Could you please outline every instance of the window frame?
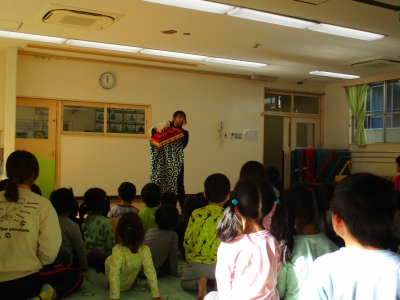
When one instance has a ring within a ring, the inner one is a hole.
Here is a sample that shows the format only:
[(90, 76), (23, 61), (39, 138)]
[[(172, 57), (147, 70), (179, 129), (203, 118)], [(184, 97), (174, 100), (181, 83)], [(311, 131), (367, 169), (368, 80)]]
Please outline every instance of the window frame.
[[(382, 141), (376, 142), (372, 142), (367, 140), (367, 144), (387, 144), (400, 143), (400, 141), (387, 141), (387, 119), (390, 115), (393, 123), (393, 115), (400, 115), (400, 109), (396, 112), (397, 111), (388, 112), (387, 109), (389, 100), (394, 102), (394, 98), (392, 97), (388, 99), (387, 91), (388, 87), (388, 83), (398, 81), (400, 82), (400, 79), (393, 79), (391, 80), (386, 80), (375, 82), (367, 83), (370, 87), (367, 93), (367, 97), (370, 97), (370, 93), (371, 89), (375, 86), (382, 86), (382, 111), (379, 113), (373, 112), (368, 113), (368, 108), (366, 107), (366, 112), (364, 122), (364, 126), (366, 131), (371, 130), (376, 130), (380, 129), (382, 134)], [(354, 137), (355, 139), (356, 122), (354, 116), (350, 111), (351, 117), (351, 124), (350, 122), (351, 130), (351, 144), (355, 144)], [(382, 126), (373, 128), (372, 125), (372, 119), (379, 118), (381, 119)], [(373, 105), (370, 99), (370, 105), (372, 109)], [(400, 127), (388, 127), (391, 128), (400, 128)], [(368, 98), (366, 100), (366, 106), (368, 102)]]

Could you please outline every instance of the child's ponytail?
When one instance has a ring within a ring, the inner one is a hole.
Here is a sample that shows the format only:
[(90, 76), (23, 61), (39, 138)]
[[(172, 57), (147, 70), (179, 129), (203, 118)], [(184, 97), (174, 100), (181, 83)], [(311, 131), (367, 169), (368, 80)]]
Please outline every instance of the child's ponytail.
[(223, 216), (219, 223), (217, 227), (216, 233), (218, 238), (223, 242), (228, 242), (232, 240), (237, 236), (239, 232), (238, 227), (239, 220), (236, 216), (234, 208), (237, 203), (238, 205), (238, 201), (235, 199), (228, 204), (229, 205), (225, 208)]

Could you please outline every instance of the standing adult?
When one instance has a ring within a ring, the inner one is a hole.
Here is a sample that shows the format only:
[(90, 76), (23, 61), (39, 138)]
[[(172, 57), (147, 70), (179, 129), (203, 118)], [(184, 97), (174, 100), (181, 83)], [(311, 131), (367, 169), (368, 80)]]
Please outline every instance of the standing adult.
[[(173, 115), (173, 119), (170, 123), (171, 126), (178, 128), (182, 130), (184, 136), (182, 139), (183, 150), (187, 145), (189, 140), (189, 132), (181, 127), (186, 124), (187, 124), (186, 114), (182, 111), (176, 111)], [(184, 207), (185, 202), (185, 198), (184, 177), (184, 164), (182, 164), (182, 166), (178, 176), (177, 183), (177, 193), (178, 199), (181, 209), (182, 212)]]
[(30, 188), (39, 175), (39, 167), (37, 159), (32, 153), (20, 150), (12, 153), (8, 158), (6, 164), (6, 174), (10, 180), (5, 187), (5, 191), (0, 192), (0, 287), (2, 299), (17, 300), (32, 298), (37, 299), (54, 299), (64, 297), (80, 286), (82, 282), (82, 272), (76, 269), (60, 267), (55, 269), (52, 265), (61, 246), (62, 237), (57, 215), (50, 201), (43, 197), (32, 192)]

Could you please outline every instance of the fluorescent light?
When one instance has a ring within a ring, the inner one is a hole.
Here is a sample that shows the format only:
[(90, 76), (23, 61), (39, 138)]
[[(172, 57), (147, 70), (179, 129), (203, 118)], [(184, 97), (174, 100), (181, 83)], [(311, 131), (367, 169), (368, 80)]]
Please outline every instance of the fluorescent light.
[(143, 1), (173, 6), (196, 10), (220, 14), (224, 14), (236, 7), (234, 6), (217, 3), (200, 0), (145, 0)]
[(44, 42), (62, 44), (68, 39), (56, 37), (46, 36), (31, 34), (16, 32), (4, 31), (0, 30), (0, 37), (10, 38), (27, 40)]
[(143, 49), (143, 48), (119, 45), (114, 44), (110, 44), (94, 42), (79, 40), (69, 39), (65, 42), (70, 45), (85, 47), (101, 49), (117, 51), (126, 52), (136, 53)]
[(165, 51), (159, 50), (149, 49), (145, 49), (141, 51), (141, 53), (146, 54), (154, 55), (171, 57), (178, 58), (188, 59), (195, 60), (204, 60), (209, 57), (205, 56), (182, 53)]
[(255, 68), (267, 66), (267, 64), (251, 62), (236, 60), (227, 59), (221, 58), (207, 58), (206, 61), (211, 62), (226, 64), (242, 66), (251, 67), (257, 67)]
[(259, 11), (237, 7), (231, 11), (227, 12), (228, 15), (236, 17), (248, 19), (262, 22), (291, 27), (302, 29), (305, 29), (316, 25), (317, 23), (289, 17)]
[(353, 75), (337, 73), (322, 71), (312, 71), (308, 73), (310, 74), (320, 76), (331, 77), (345, 79), (356, 79), (361, 77), (357, 75)]
[(384, 35), (353, 29), (332, 25), (326, 24), (322, 24), (322, 23), (307, 29), (311, 30), (329, 34), (347, 37), (350, 38), (359, 39), (364, 40), (371, 41), (379, 39), (384, 38)]

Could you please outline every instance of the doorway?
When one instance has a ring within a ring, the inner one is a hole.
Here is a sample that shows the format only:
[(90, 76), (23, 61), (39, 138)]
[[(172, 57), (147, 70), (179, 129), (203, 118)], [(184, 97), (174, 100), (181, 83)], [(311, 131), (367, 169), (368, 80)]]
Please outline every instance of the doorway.
[(294, 149), (305, 148), (320, 148), (321, 146), (320, 118), (296, 117), (269, 115), (264, 115), (264, 165), (267, 167), (275, 167), (281, 174), (282, 185), (284, 189), (288, 188), (290, 185), (291, 153)]
[(39, 176), (35, 182), (39, 187), (44, 197), (49, 198), (51, 193), (55, 187), (56, 161), (56, 111), (57, 103), (53, 100), (41, 100), (25, 98), (18, 98), (16, 110), (16, 130), (15, 149), (28, 151), (34, 154), (39, 163)]

